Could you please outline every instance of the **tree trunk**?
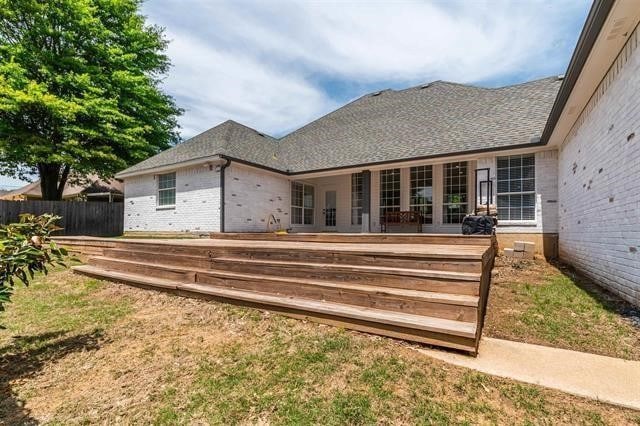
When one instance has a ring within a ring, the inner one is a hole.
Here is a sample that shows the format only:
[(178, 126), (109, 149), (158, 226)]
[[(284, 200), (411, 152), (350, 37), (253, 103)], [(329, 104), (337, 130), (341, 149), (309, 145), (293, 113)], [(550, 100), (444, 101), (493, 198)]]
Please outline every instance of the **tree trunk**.
[(69, 171), (69, 167), (65, 165), (55, 164), (39, 164), (38, 168), (40, 179), (40, 183), (42, 195), (42, 199), (45, 200), (58, 201), (62, 199), (63, 192), (68, 178)]

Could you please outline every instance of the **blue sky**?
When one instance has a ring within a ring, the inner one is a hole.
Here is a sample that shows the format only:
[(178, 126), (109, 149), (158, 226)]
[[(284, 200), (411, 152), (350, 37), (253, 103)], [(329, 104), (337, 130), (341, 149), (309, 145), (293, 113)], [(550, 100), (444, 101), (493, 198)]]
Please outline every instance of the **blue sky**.
[[(590, 6), (590, 0), (550, 0), (344, 1), (147, 0), (142, 11), (150, 23), (164, 27), (170, 43), (168, 51), (173, 65), (163, 85), (185, 111), (180, 120), (182, 137), (186, 139), (228, 119), (232, 119), (272, 135), (281, 136), (365, 93), (388, 88), (403, 88), (439, 79), (495, 87), (564, 73)], [(10, 183), (0, 176), (0, 188)]]

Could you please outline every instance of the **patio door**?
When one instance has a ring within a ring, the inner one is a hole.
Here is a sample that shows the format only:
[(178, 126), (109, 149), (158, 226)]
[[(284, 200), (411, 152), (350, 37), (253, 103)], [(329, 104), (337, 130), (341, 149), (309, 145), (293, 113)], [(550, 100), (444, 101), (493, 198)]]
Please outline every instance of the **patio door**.
[(325, 230), (335, 230), (337, 223), (337, 194), (336, 190), (326, 190), (324, 193), (324, 207), (323, 211), (324, 221), (324, 226)]

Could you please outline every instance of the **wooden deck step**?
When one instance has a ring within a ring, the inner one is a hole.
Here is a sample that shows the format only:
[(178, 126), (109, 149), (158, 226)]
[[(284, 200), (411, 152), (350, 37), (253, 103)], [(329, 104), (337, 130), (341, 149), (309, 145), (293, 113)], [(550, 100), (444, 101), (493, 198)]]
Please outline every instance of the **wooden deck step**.
[(298, 267), (319, 270), (333, 270), (343, 272), (356, 272), (395, 275), (406, 277), (414, 277), (437, 278), (450, 280), (471, 281), (475, 282), (479, 281), (481, 274), (474, 272), (464, 272), (420, 269), (367, 265), (357, 265), (326, 263), (317, 263), (297, 261), (284, 261), (272, 260), (250, 259), (238, 257), (221, 257), (215, 258), (215, 262), (232, 262), (244, 265), (275, 266), (282, 268)]
[(471, 295), (479, 295), (480, 272), (463, 272), (367, 265), (357, 265), (269, 259), (258, 259), (228, 256), (215, 258), (187, 255), (159, 255), (153, 252), (131, 251), (120, 249), (106, 249), (103, 255), (109, 258), (130, 260), (154, 265), (172, 265), (197, 269), (211, 269), (284, 276), (292, 278), (311, 278), (330, 281), (353, 283), (364, 283), (378, 286)]
[(438, 259), (481, 260), (483, 255), (487, 251), (487, 246), (465, 245), (430, 244), (389, 244), (337, 243), (286, 241), (253, 241), (211, 239), (189, 240), (151, 240), (119, 239), (115, 242), (117, 248), (135, 249), (144, 246), (147, 251), (170, 252), (189, 254), (196, 252), (201, 253), (207, 251), (218, 253), (227, 251), (231, 252), (256, 251), (272, 251), (276, 252), (299, 251), (311, 254), (313, 253), (355, 254), (368, 256), (391, 257), (403, 256), (424, 259)]
[(206, 263), (219, 258), (230, 258), (272, 261), (284, 261), (329, 264), (340, 264), (389, 267), (394, 268), (436, 270), (458, 272), (480, 273), (482, 269), (482, 258), (473, 259), (461, 258), (446, 259), (439, 257), (431, 258), (426, 252), (417, 256), (409, 255), (394, 255), (390, 253), (359, 254), (354, 251), (309, 250), (294, 248), (285, 248), (272, 249), (253, 246), (241, 247), (208, 247), (172, 245), (138, 244), (119, 244), (114, 248), (105, 248), (103, 252), (105, 256), (115, 257), (126, 252), (142, 260), (142, 257), (157, 258), (161, 257), (172, 262), (176, 261), (187, 262), (192, 266), (207, 267)]
[(492, 237), (475, 235), (471, 236), (444, 234), (410, 233), (332, 233), (291, 233), (285, 234), (250, 232), (226, 233), (211, 233), (209, 238), (221, 240), (262, 241), (295, 241), (302, 242), (349, 243), (390, 244), (436, 244), (459, 245), (473, 245), (489, 247), (493, 242)]
[(221, 270), (274, 275), (297, 279), (306, 278), (343, 283), (368, 284), (376, 286), (445, 293), (472, 295), (479, 295), (479, 289), (480, 273), (405, 268), (382, 266), (317, 263), (300, 261), (290, 261), (255, 259), (231, 257), (214, 258), (211, 263), (211, 268)]
[(335, 282), (313, 279), (283, 277), (274, 275), (256, 274), (214, 270), (205, 270), (173, 266), (150, 265), (128, 260), (103, 257), (91, 257), (89, 263), (101, 269), (140, 274), (165, 279), (185, 281), (230, 288), (235, 288), (270, 294), (285, 294), (307, 299), (331, 301), (369, 307), (377, 307), (395, 311), (473, 322), (477, 320), (478, 296), (396, 288), (361, 284)]
[(333, 324), (341, 324), (346, 327), (363, 331), (376, 333), (471, 351), (475, 351), (476, 323), (451, 320), (356, 306), (332, 302), (311, 300), (296, 297), (265, 294), (252, 291), (224, 288), (202, 284), (167, 280), (136, 274), (111, 271), (87, 265), (73, 267), (76, 272), (91, 276), (138, 285), (174, 290), (193, 295), (199, 294), (230, 301), (246, 302), (254, 306), (274, 309), (279, 312), (296, 317), (308, 317), (317, 321)]
[[(228, 237), (196, 240), (142, 239), (107, 239), (81, 238), (64, 242), (84, 250), (102, 249), (103, 255), (90, 258), (90, 265), (77, 271), (87, 273), (91, 271), (100, 277), (159, 288), (166, 288), (181, 294), (225, 300), (273, 310), (298, 318), (308, 318), (325, 323), (420, 342), (437, 344), (477, 352), (485, 316), (495, 252), (495, 237), (472, 238), (463, 236), (351, 234), (314, 234), (289, 236), (233, 234)], [(371, 310), (392, 317), (413, 317), (471, 325), (476, 333), (457, 334), (447, 327), (424, 329), (415, 325), (385, 322), (377, 316), (361, 317), (356, 314)], [(336, 311), (319, 309), (326, 306), (335, 307)]]

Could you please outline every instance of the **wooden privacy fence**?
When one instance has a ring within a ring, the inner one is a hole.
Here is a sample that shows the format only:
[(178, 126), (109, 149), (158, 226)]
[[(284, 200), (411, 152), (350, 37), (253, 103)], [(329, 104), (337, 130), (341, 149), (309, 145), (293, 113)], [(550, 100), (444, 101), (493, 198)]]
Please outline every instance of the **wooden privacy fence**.
[(56, 201), (12, 201), (0, 200), (0, 224), (6, 224), (19, 221), (19, 214), (28, 213), (38, 215), (46, 213), (54, 214), (62, 217), (58, 225), (64, 228), (54, 234), (59, 235), (119, 236), (123, 234), (124, 203), (90, 202)]

